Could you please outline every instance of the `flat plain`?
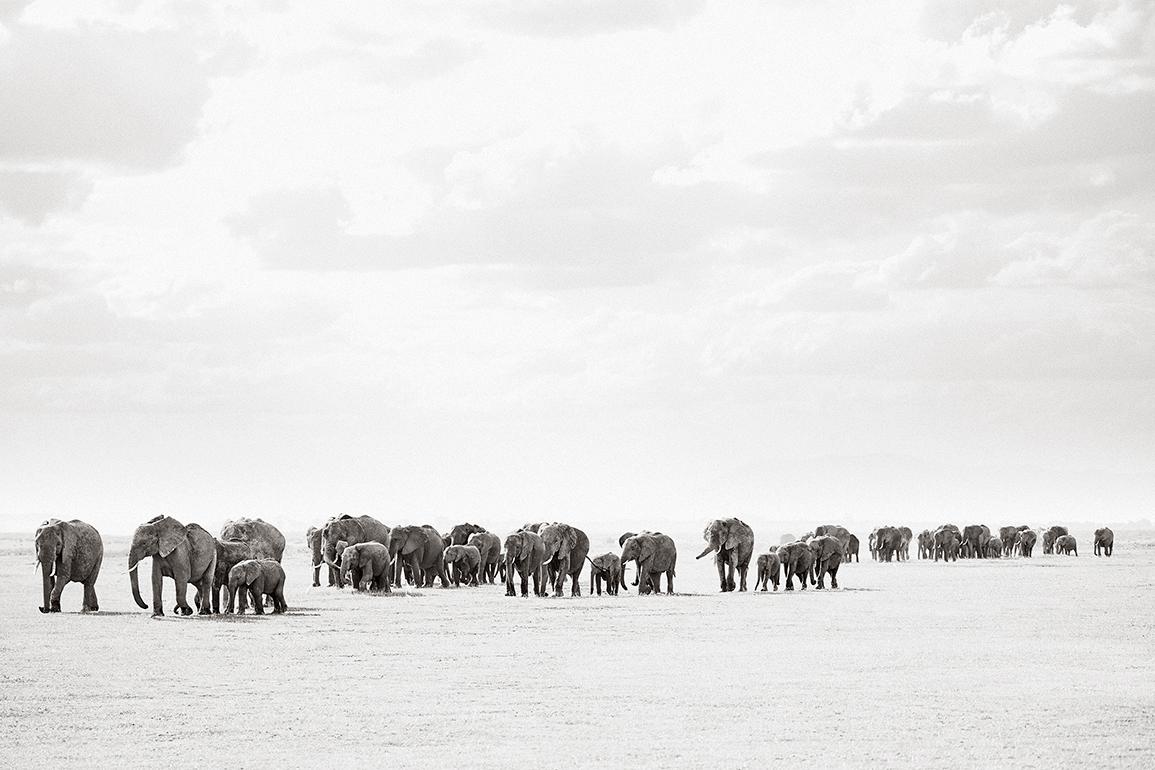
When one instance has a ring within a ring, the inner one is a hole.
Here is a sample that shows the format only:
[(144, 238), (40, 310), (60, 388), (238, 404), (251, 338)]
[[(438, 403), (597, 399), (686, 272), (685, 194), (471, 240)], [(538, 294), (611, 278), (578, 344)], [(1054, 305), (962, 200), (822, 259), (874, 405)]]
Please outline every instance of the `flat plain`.
[[(1077, 532), (1081, 555), (951, 562), (917, 561), (843, 565), (839, 590), (719, 594), (711, 560), (694, 561), (702, 542), (681, 537), (676, 596), (507, 598), (502, 586), (410, 590), (385, 597), (312, 587), (308, 554), (292, 540), (286, 555), (288, 615), (152, 618), (132, 602), (126, 568), (127, 540), (108, 538), (98, 591), (102, 612), (80, 615), (81, 586), (66, 588), (60, 614), (42, 615), (30, 535), (0, 539), (0, 755), (14, 765), (188, 764), (192, 766), (443, 766), (752, 767), (778, 762), (824, 766), (1155, 766), (1155, 548), (1151, 534), (1118, 535), (1112, 559), (1092, 557), (1090, 532)], [(172, 582), (165, 580), (165, 611), (172, 606)]]

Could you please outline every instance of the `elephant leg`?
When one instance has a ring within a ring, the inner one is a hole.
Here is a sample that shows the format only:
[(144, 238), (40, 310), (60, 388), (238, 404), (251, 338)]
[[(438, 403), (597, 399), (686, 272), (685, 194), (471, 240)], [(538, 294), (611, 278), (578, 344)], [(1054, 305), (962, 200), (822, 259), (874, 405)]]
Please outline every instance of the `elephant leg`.
[(260, 615), (264, 615), (264, 589), (263, 582), (258, 581), (254, 585), (250, 587), (253, 601), (253, 609), (255, 614)]
[(163, 575), (159, 556), (152, 557), (153, 567), (152, 581), (153, 599), (153, 616), (164, 616), (162, 603)]
[(206, 578), (202, 578), (198, 587), (198, 614), (203, 615), (212, 615), (212, 606), (211, 597), (214, 592), (214, 577), (210, 574)]
[(248, 603), (249, 586), (242, 584), (237, 587), (235, 592), (237, 595), (237, 613), (242, 615), (246, 614)]
[(313, 568), (313, 576), (312, 587), (320, 587), (320, 581), (319, 579), (321, 566), (317, 566)]
[(91, 579), (83, 584), (84, 590), (84, 599), (82, 611), (89, 612), (94, 612), (99, 610), (99, 606), (95, 589), (95, 579)]
[(740, 583), (739, 592), (747, 592), (747, 587), (748, 565), (739, 567), (740, 579)]

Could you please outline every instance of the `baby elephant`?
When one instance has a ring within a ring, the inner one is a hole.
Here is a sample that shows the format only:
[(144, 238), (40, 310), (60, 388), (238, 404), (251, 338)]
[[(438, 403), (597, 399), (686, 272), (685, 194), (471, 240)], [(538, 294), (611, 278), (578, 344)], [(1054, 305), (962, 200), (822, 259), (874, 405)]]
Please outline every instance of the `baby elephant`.
[(1062, 555), (1073, 555), (1078, 556), (1076, 539), (1070, 535), (1061, 535), (1055, 540), (1054, 547), (1054, 553)]
[(388, 548), (380, 543), (371, 541), (347, 546), (341, 550), (341, 572), (343, 577), (349, 580), (355, 590), (366, 591), (371, 589), (390, 593), (390, 556)]
[(480, 550), (475, 546), (465, 545), (449, 545), (444, 552), (443, 557), (447, 572), (452, 570), (452, 579), (455, 587), (459, 587), (462, 582), (476, 587), (479, 583), (479, 572), (481, 560)]
[(599, 597), (602, 593), (603, 580), (606, 584), (606, 594), (616, 596), (619, 592), (619, 586), (626, 589), (621, 559), (611, 551), (591, 559), (587, 556), (591, 564), (590, 589), (591, 596), (596, 592)]
[(757, 577), (754, 590), (759, 590), (759, 585), (764, 592), (768, 590), (768, 583), (772, 582), (774, 591), (779, 590), (780, 574), (781, 570), (779, 557), (776, 552), (772, 551), (767, 553), (759, 555), (757, 561)]
[(226, 612), (231, 614), (234, 610), (234, 601), (239, 590), (239, 613), (244, 614), (246, 610), (246, 592), (251, 593), (255, 614), (264, 614), (263, 601), (265, 594), (272, 598), (275, 613), (283, 613), (288, 609), (284, 597), (285, 572), (279, 563), (271, 559), (249, 559), (239, 563), (230, 569), (228, 576), (229, 597)]

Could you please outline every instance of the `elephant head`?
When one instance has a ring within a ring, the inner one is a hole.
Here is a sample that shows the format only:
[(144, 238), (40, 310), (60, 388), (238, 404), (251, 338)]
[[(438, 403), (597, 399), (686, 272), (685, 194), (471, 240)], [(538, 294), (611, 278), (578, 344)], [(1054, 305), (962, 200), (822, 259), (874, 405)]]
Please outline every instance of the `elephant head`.
[(254, 559), (250, 559), (241, 562), (230, 569), (228, 580), (230, 591), (234, 590), (241, 586), (250, 586), (264, 575), (260, 562)]
[(469, 523), (463, 523), (454, 526), (443, 538), (446, 546), (453, 545), (465, 545), (471, 536), (478, 533), (486, 532), (485, 528), (475, 524)]
[(140, 594), (137, 569), (141, 560), (146, 556), (166, 558), (180, 547), (188, 548), (187, 531), (180, 522), (168, 516), (158, 516), (141, 525), (136, 529), (131, 543), (128, 560), (130, 579), (133, 597), (139, 607), (149, 609)]
[(626, 532), (619, 537), (619, 547), (624, 547), (626, 541), (638, 534), (633, 532)]
[(504, 555), (506, 559), (511, 562), (518, 562), (527, 557), (531, 554), (533, 547), (532, 539), (526, 536), (527, 530), (522, 530), (509, 535), (504, 542)]
[(407, 556), (415, 552), (423, 553), (428, 543), (429, 534), (422, 526), (416, 525), (407, 526), (394, 528), (391, 533), (389, 548), (390, 557)]
[(738, 547), (740, 540), (738, 532), (731, 525), (732, 520), (713, 520), (704, 530), (703, 537), (707, 544), (704, 550), (695, 558), (700, 559), (713, 552), (731, 551)]
[(44, 602), (40, 609), (42, 613), (50, 612), (51, 596), (55, 583), (56, 563), (63, 561), (71, 561), (71, 543), (66, 541), (66, 524), (57, 519), (48, 519), (35, 532), (35, 547), (38, 565), (41, 566)]
[(578, 539), (576, 531), (567, 524), (553, 524), (543, 528), (540, 534), (544, 546), (543, 565), (552, 562), (555, 558), (562, 559), (568, 558), (572, 550), (577, 547)]

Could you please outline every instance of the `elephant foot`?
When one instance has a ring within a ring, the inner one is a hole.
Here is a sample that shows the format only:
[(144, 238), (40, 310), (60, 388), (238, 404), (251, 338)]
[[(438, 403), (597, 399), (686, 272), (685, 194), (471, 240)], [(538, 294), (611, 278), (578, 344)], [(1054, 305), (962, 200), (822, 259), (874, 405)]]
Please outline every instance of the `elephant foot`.
[(179, 607), (179, 614), (186, 616), (192, 616), (193, 612), (192, 608), (186, 606), (184, 607)]
[(50, 612), (50, 608), (40, 607), (38, 605), (38, 609), (42, 614), (46, 614)]
[(81, 613), (99, 612), (99, 606), (91, 606), (89, 607), (82, 607)]
[(207, 615), (211, 615), (214, 613), (210, 610), (204, 609), (200, 609), (197, 614), (202, 616)]
[(157, 610), (152, 613), (152, 617), (164, 617), (164, 615), (163, 610)]

